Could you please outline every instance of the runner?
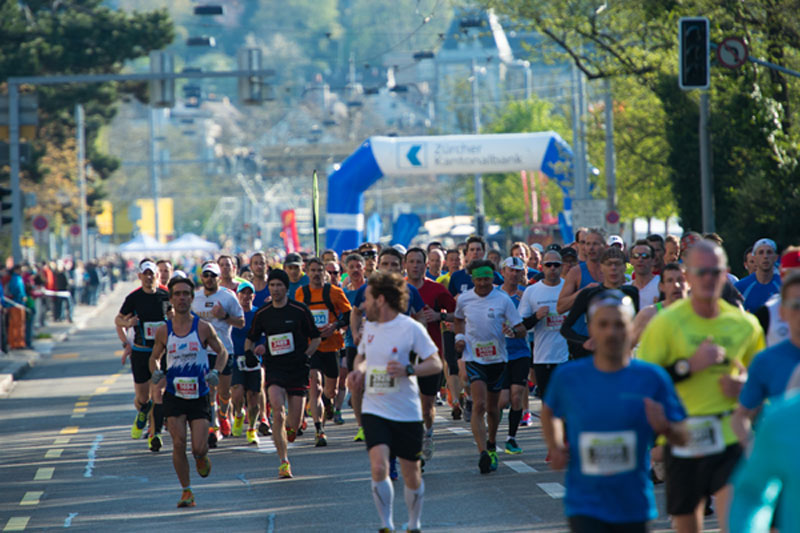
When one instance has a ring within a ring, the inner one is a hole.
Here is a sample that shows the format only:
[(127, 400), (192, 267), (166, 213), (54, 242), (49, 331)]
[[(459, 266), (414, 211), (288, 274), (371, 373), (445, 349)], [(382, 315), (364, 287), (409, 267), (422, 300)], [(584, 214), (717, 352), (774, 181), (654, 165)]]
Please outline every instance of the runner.
[[(291, 478), (292, 474), (288, 456), (288, 443), (294, 442), (302, 420), (304, 399), (307, 392), (309, 380), (309, 359), (317, 350), (321, 342), (320, 334), (309, 309), (305, 304), (288, 298), (289, 278), (284, 270), (274, 269), (269, 273), (268, 284), (272, 300), (257, 311), (245, 344), (245, 355), (252, 359), (253, 355), (262, 356), (266, 374), (266, 388), (272, 408), (273, 424), (273, 439), (280, 461), (279, 478)], [(263, 335), (267, 340), (267, 345), (255, 345)], [(288, 418), (285, 408), (288, 403)]]
[(682, 265), (678, 263), (669, 263), (663, 267), (659, 278), (658, 291), (664, 295), (664, 299), (652, 305), (643, 308), (638, 312), (634, 321), (633, 346), (637, 345), (643, 331), (655, 315), (678, 300), (686, 298), (688, 294), (688, 287)]
[[(587, 260), (585, 248), (586, 244), (586, 236), (590, 229), (586, 227), (581, 227), (576, 230), (575, 234), (575, 238), (574, 245), (575, 243), (579, 262), (586, 262)], [(604, 243), (604, 237), (603, 240)]]
[(721, 529), (726, 531), (730, 489), (728, 478), (743, 452), (731, 428), (730, 417), (741, 389), (743, 369), (764, 346), (763, 334), (755, 318), (721, 299), (727, 261), (724, 250), (714, 243), (700, 240), (687, 251), (685, 259), (688, 280), (691, 288), (689, 298), (674, 303), (653, 318), (643, 333), (637, 356), (667, 369), (676, 384), (676, 389), (689, 415), (690, 442), (684, 447), (667, 447), (665, 455), (667, 511), (673, 518), (673, 526), (679, 533), (701, 531), (706, 500), (713, 495)]
[(288, 276), (290, 281), (289, 290), (289, 295), (294, 295), (299, 287), (308, 285), (309, 281), (308, 276), (303, 272), (304, 262), (303, 257), (297, 253), (288, 253), (284, 261), (284, 269)]
[[(499, 419), (498, 403), (500, 392), (504, 387), (508, 377), (506, 370), (507, 355), (505, 338), (508, 333), (520, 338), (525, 337), (526, 332), (516, 308), (508, 295), (492, 287), (495, 274), (491, 261), (477, 258), (468, 265), (469, 277), (476, 285), (458, 298), (455, 314), (456, 350), (463, 354), (473, 402), (471, 419), (472, 433), (480, 453), (479, 464), (480, 472), (484, 474), (497, 469), (496, 436)], [(484, 417), (485, 413), (488, 423), (488, 433)]]
[(460, 250), (456, 248), (446, 250), (445, 255), (445, 262), (446, 272), (436, 279), (437, 282), (443, 285), (447, 288), (449, 285), (451, 274), (463, 268), (463, 257)]
[(568, 247), (563, 247), (559, 252), (562, 258), (562, 271), (561, 275), (562, 279), (566, 279), (569, 274), (574, 267), (578, 265), (578, 256), (577, 252), (574, 248)]
[[(753, 313), (759, 320), (766, 336), (766, 343), (769, 348), (789, 338), (789, 327), (780, 315), (781, 299), (780, 294), (775, 294), (765, 304)], [(791, 273), (796, 271), (800, 271), (800, 247), (791, 246), (787, 248), (783, 253), (780, 264), (780, 273), (782, 281)]]
[(426, 278), (435, 282), (443, 273), (442, 271), (445, 261), (444, 251), (439, 248), (435, 248), (430, 251), (427, 260), (427, 270), (425, 276)]
[(411, 532), (419, 532), (421, 528), (421, 515), (425, 489), (419, 460), (422, 453), (423, 427), (418, 378), (440, 374), (442, 367), (435, 345), (423, 326), (403, 314), (408, 305), (408, 285), (398, 274), (381, 271), (369, 277), (364, 304), (367, 320), (353, 371), (347, 380), (351, 390), (364, 390), (363, 419), (367, 447), (371, 466), (373, 499), (382, 522), (381, 532), (394, 532), (393, 513), (394, 488), (389, 476), (389, 455), (399, 456), (403, 475), (405, 500), (409, 512), (407, 530)]
[[(340, 376), (334, 414), (334, 423), (340, 425), (345, 423), (341, 411), (346, 395), (346, 379), (348, 372), (352, 370), (357, 351), (353, 338), (352, 330), (348, 327), (345, 336), (345, 347), (343, 360), (340, 364)], [(351, 253), (345, 259), (345, 266), (348, 273), (343, 289), (352, 308), (357, 292), (366, 282), (364, 276), (364, 258), (357, 253)], [(354, 408), (358, 430), (354, 442), (363, 441), (363, 431), (360, 416), (360, 411)], [(351, 404), (360, 401), (360, 395), (358, 399), (351, 395)]]
[[(267, 262), (266, 255), (262, 252), (257, 252), (251, 255), (249, 262), (250, 272), (252, 276), (251, 281), (255, 291), (253, 302), (253, 306), (256, 310), (263, 306), (265, 302), (269, 300), (270, 296), (267, 280)], [(264, 371), (262, 366), (261, 372), (262, 390), (259, 396), (260, 403), (259, 414), (258, 433), (262, 436), (271, 436), (271, 429), (268, 420), (268, 400), (266, 391), (263, 387), (265, 380)]]
[(567, 467), (565, 509), (571, 530), (575, 533), (621, 532), (647, 532), (647, 522), (658, 516), (649, 470), (648, 448), (657, 434), (664, 435), (674, 445), (685, 444), (688, 438), (684, 410), (667, 373), (657, 366), (632, 359), (630, 354), (633, 316), (635, 312), (632, 298), (617, 290), (605, 290), (593, 296), (589, 310), (589, 330), (596, 347), (594, 356), (562, 366), (553, 373), (542, 408), (542, 427), (554, 470)]
[[(408, 283), (417, 288), (425, 305), (424, 310), (427, 331), (437, 348), (438, 357), (442, 355), (442, 322), (452, 317), (456, 304), (453, 298), (445, 287), (427, 278), (425, 270), (426, 256), (424, 249), (417, 247), (412, 247), (406, 252), (405, 265)], [(420, 393), (425, 432), (423, 440), (423, 456), (426, 463), (431, 460), (435, 449), (433, 438), (433, 425), (434, 421), (436, 396), (442, 386), (443, 378), (442, 372), (419, 378), (418, 382)], [(434, 249), (432, 253), (442, 253), (438, 250)]]
[(325, 266), (326, 280), (334, 286), (341, 288), (341, 269), (338, 262), (329, 261), (325, 262)]
[[(451, 277), (448, 286), (450, 293), (456, 298), (461, 294), (473, 288), (474, 285), (467, 269), (462, 269), (451, 273)], [(467, 238), (467, 248), (465, 256), (465, 263), (468, 264), (475, 260), (483, 260), (486, 254), (486, 242), (484, 238), (480, 236), (474, 235)], [(499, 274), (494, 270), (494, 284), (499, 286), (504, 282)]]
[(770, 297), (780, 291), (780, 277), (775, 268), (775, 264), (778, 257), (776, 243), (770, 239), (763, 238), (754, 243), (752, 255), (754, 256), (757, 267), (755, 271), (735, 284), (736, 289), (741, 293), (744, 299), (744, 307), (746, 311), (753, 312), (765, 304)]
[[(244, 327), (245, 323), (244, 313), (234, 293), (219, 286), (220, 267), (215, 261), (207, 261), (201, 266), (202, 288), (197, 289), (192, 304), (192, 312), (212, 325), (228, 353), (233, 353), (231, 334), (232, 327)], [(223, 368), (219, 381), (219, 388), (216, 383), (209, 385), (212, 400), (211, 413), (211, 425), (209, 429), (208, 442), (210, 448), (215, 448), (220, 438), (231, 435), (231, 426), (228, 417), (230, 397), (230, 388), (234, 361), (229, 357), (227, 363)], [(215, 367), (217, 354), (209, 351), (208, 356), (210, 365)]]
[(376, 268), (378, 255), (378, 247), (370, 243), (362, 243), (358, 248), (358, 253), (365, 259), (365, 276), (369, 277)]
[(631, 249), (630, 259), (633, 266), (634, 278), (629, 284), (637, 288), (639, 295), (639, 303), (638, 308), (642, 309), (655, 303), (659, 300), (659, 287), (660, 279), (653, 272), (655, 265), (655, 253), (651, 244), (645, 240), (637, 240)]
[(310, 310), (322, 339), (318, 349), (310, 358), (310, 406), (316, 432), (315, 446), (320, 447), (327, 446), (327, 438), (323, 429), (324, 419), (332, 419), (334, 414), (333, 402), (337, 394), (337, 387), (339, 372), (338, 352), (344, 348), (344, 339), (340, 330), (349, 324), (351, 306), (343, 290), (330, 284), (323, 284), (324, 265), (319, 258), (310, 258), (306, 267), (310, 281), (309, 285), (298, 288), (294, 296), (295, 300), (303, 302)]
[(220, 269), (219, 284), (220, 286), (236, 293), (238, 284), (233, 278), (235, 272), (233, 260), (229, 255), (220, 255), (217, 260)]
[(173, 272), (173, 267), (172, 263), (168, 260), (164, 259), (159, 259), (156, 263), (158, 270), (158, 281), (160, 287), (166, 290), (168, 283), (172, 276)]
[[(243, 408), (246, 396), (248, 428), (246, 432), (247, 443), (258, 445), (259, 441), (256, 426), (259, 421), (258, 414), (261, 406), (262, 384), (261, 360), (255, 355), (248, 357), (245, 353), (245, 342), (252, 325), (252, 321), (256, 311), (252, 305), (255, 292), (253, 285), (245, 280), (237, 286), (237, 298), (244, 313), (245, 324), (242, 328), (236, 327), (232, 328), (231, 334), (233, 345), (233, 351), (231, 355), (234, 359), (231, 394), (233, 407), (234, 421), (232, 428), (232, 435), (236, 437), (241, 436), (244, 423), (244, 415)], [(257, 344), (264, 344), (265, 340), (263, 336)], [(271, 430), (267, 424), (267, 432), (271, 435)]]
[[(585, 288), (597, 287), (603, 279), (600, 264), (600, 259), (605, 247), (604, 235), (601, 229), (593, 228), (581, 234), (583, 252), (586, 259), (578, 264), (579, 268), (572, 268), (567, 275), (558, 302), (556, 311), (560, 314), (567, 313), (573, 306), (580, 291)], [(588, 335), (588, 330), (583, 317), (576, 326), (576, 331), (583, 336)], [(581, 247), (579, 243), (578, 257), (581, 257)]]
[(661, 235), (655, 234), (651, 234), (646, 237), (646, 242), (651, 246), (654, 255), (653, 270), (653, 275), (658, 275), (666, 264), (664, 260), (665, 252), (665, 240)]
[(163, 407), (160, 393), (162, 384), (152, 384), (148, 361), (154, 344), (156, 331), (166, 320), (169, 307), (169, 296), (167, 291), (157, 286), (157, 265), (147, 258), (140, 262), (138, 277), (142, 285), (126, 297), (115, 320), (115, 325), (122, 330), (129, 328), (133, 330), (133, 339), (130, 346), (126, 339), (123, 343), (122, 365), (130, 354), (135, 393), (134, 404), (138, 412), (131, 428), (131, 438), (140, 439), (152, 409), (151, 431), (148, 440), (148, 447), (154, 452), (159, 451), (162, 445), (160, 433), (163, 425)]
[[(219, 380), (220, 373), (226, 365), (228, 354), (213, 328), (208, 323), (191, 314), (191, 309), (195, 286), (189, 278), (175, 278), (169, 282), (169, 297), (174, 309), (174, 317), (157, 328), (149, 364), (153, 384), (166, 378), (166, 391), (164, 395), (164, 411), (173, 445), (173, 464), (182, 488), (182, 495), (176, 507), (195, 507), (195, 501), (190, 483), (189, 466), (186, 456), (187, 434), (187, 421), (191, 429), (191, 447), (198, 473), (202, 477), (208, 477), (211, 469), (207, 438), (211, 416), (210, 395), (210, 386)], [(216, 365), (209, 371), (208, 347), (218, 354)], [(159, 368), (165, 352), (167, 357), (166, 373)]]
[(665, 263), (671, 263), (678, 262), (680, 254), (680, 242), (677, 236), (671, 235), (667, 235), (665, 239), (664, 246), (665, 249), (664, 260)]

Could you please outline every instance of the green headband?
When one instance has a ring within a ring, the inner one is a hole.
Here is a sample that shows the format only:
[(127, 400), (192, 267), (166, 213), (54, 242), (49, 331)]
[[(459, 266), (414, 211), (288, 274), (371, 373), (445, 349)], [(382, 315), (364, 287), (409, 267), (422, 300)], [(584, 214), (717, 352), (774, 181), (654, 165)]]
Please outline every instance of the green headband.
[(473, 279), (478, 278), (494, 278), (494, 271), (491, 267), (487, 266), (482, 266), (475, 269), (471, 271), (471, 275)]

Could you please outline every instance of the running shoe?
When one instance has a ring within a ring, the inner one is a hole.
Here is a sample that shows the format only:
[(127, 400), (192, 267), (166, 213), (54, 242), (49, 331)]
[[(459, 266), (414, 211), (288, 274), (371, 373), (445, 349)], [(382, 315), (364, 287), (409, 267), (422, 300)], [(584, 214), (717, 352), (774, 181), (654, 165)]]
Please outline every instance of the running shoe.
[(226, 415), (219, 415), (219, 428), (220, 432), (223, 437), (229, 437), (231, 434), (231, 425)]
[(262, 436), (270, 436), (272, 433), (270, 425), (267, 423), (266, 419), (262, 419), (259, 424), (258, 429), (259, 434)]
[(321, 431), (316, 433), (316, 438), (315, 447), (323, 447), (327, 446), (327, 440), (324, 431)]
[(293, 477), (291, 472), (290, 463), (287, 461), (282, 461), (279, 468), (279, 473), (278, 478), (284, 478), (288, 479)]
[(378, 533), (394, 533), (394, 530), (385, 527), (378, 530)]
[(520, 454), (522, 453), (522, 449), (518, 446), (515, 439), (511, 438), (512, 439), (507, 440), (505, 444), (505, 453), (513, 455)]
[(297, 431), (293, 428), (287, 427), (286, 430), (287, 440), (289, 443), (293, 443), (296, 439), (297, 435)]
[(422, 450), (422, 454), (425, 461), (429, 461), (432, 459), (435, 449), (435, 447), (432, 434), (427, 434), (427, 431), (423, 438)]
[(211, 468), (211, 463), (210, 459), (207, 454), (199, 458), (195, 457), (196, 464), (196, 468), (199, 475), (204, 478), (210, 474)]
[(520, 422), (520, 426), (531, 426), (533, 422), (533, 419), (531, 414), (530, 411), (525, 411), (522, 418)]
[(397, 459), (394, 457), (390, 457), (390, 478), (393, 482), (399, 478), (399, 474), (397, 468)]
[(244, 416), (240, 414), (234, 417), (234, 423), (231, 432), (234, 437), (239, 437), (242, 435), (244, 423)]
[(498, 457), (496, 451), (492, 450), (488, 450), (488, 454), (491, 460), (490, 467), (490, 471), (496, 471), (498, 467)]
[(253, 444), (258, 445), (259, 443), (259, 438), (257, 432), (255, 428), (250, 428), (246, 430), (246, 437), (248, 444)]
[(487, 451), (483, 451), (480, 455), (478, 466), (481, 474), (485, 474), (491, 472), (491, 467), (492, 459)]
[(178, 508), (191, 507), (195, 507), (196, 503), (195, 504), (194, 496), (191, 490), (183, 490), (181, 497), (177, 505)]
[(451, 411), (451, 416), (453, 420), (460, 420), (462, 417), (462, 412), (461, 407), (457, 404), (455, 405), (454, 405)]
[(332, 404), (326, 404), (324, 408), (324, 418), (327, 420), (332, 420), (334, 417), (334, 409)]
[(343, 425), (345, 422), (342, 416), (341, 411), (337, 409), (336, 411), (335, 409), (333, 420), (334, 424), (339, 425)]
[(354, 438), (353, 439), (354, 442), (361, 442), (365, 440), (365, 437), (364, 432), (362, 427), (359, 427), (357, 432)]
[(210, 426), (209, 431), (208, 440), (208, 444), (209, 448), (217, 448), (218, 438), (216, 428)]
[(304, 418), (302, 421), (301, 428), (301, 432), (298, 432), (298, 435), (302, 435), (302, 431), (305, 431), (307, 428), (307, 421), (304, 416)]
[(471, 421), (472, 410), (473, 404), (471, 398), (467, 398), (465, 401), (464, 412), (464, 420), (468, 423), (472, 422)]
[(442, 398), (441, 393), (437, 393), (435, 401), (435, 404), (438, 406), (443, 406), (445, 402), (444, 401)]
[(137, 413), (134, 423), (131, 429), (131, 437), (135, 440), (141, 438), (147, 422), (152, 405), (152, 399), (146, 404), (146, 408), (144, 410), (140, 409)]
[(156, 434), (148, 439), (148, 444), (150, 451), (154, 452), (158, 452), (161, 448), (163, 443), (161, 438), (159, 434)]

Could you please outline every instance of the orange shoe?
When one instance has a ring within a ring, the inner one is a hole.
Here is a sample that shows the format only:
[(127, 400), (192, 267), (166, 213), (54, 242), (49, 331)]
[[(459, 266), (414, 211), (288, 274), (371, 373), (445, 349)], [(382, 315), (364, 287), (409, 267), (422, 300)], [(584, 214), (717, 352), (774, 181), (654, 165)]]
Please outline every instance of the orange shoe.
[(177, 505), (178, 508), (189, 507), (195, 507), (196, 504), (194, 498), (193, 494), (191, 490), (183, 490), (181, 497)]
[(293, 443), (297, 437), (297, 433), (295, 429), (288, 427), (286, 428), (287, 440), (289, 443)]

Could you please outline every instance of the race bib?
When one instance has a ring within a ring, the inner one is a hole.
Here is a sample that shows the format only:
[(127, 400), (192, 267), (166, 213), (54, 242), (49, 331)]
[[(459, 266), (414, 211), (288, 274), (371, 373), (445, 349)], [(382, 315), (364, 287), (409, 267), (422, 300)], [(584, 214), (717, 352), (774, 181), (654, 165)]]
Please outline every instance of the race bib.
[(157, 329), (166, 323), (163, 321), (159, 321), (157, 322), (145, 322), (143, 326), (144, 332), (144, 338), (147, 340), (154, 340), (155, 338)]
[(368, 367), (366, 378), (366, 392), (369, 394), (382, 395), (394, 393), (398, 390), (398, 385), (397, 380), (393, 377), (389, 376), (385, 368), (372, 367)]
[(294, 352), (295, 346), (292, 332), (279, 334), (271, 335), (267, 339), (270, 350), (271, 356), (278, 356)]
[(686, 446), (675, 446), (670, 449), (673, 456), (684, 458), (693, 458), (702, 457), (719, 453), (725, 449), (725, 444), (721, 419), (715, 416), (707, 416), (705, 417), (689, 417), (686, 422), (689, 435), (689, 440)]
[(486, 342), (476, 342), (474, 346), (474, 353), (476, 358), (483, 363), (486, 363), (498, 361), (502, 361), (502, 356), (499, 352), (497, 342), (495, 341), (488, 341)]
[(328, 310), (311, 310), (311, 313), (314, 320), (315, 326), (318, 328), (322, 327), (328, 324), (329, 313)]
[(195, 399), (199, 398), (199, 383), (197, 377), (175, 377), (173, 381), (176, 397), (184, 399)]
[(637, 436), (634, 431), (621, 431), (619, 432), (582, 432), (579, 437), (579, 445), (581, 461), (581, 470), (584, 475), (591, 476), (600, 476), (613, 475), (633, 471), (636, 466), (636, 456)]
[(261, 368), (257, 366), (252, 368), (247, 366), (246, 361), (246, 356), (242, 355), (238, 355), (240, 356), (236, 356), (236, 361), (237, 367), (240, 371), (244, 371), (248, 372), (255, 371)]
[(565, 318), (564, 315), (560, 315), (551, 313), (546, 316), (546, 320), (545, 325), (548, 330), (560, 330)]

